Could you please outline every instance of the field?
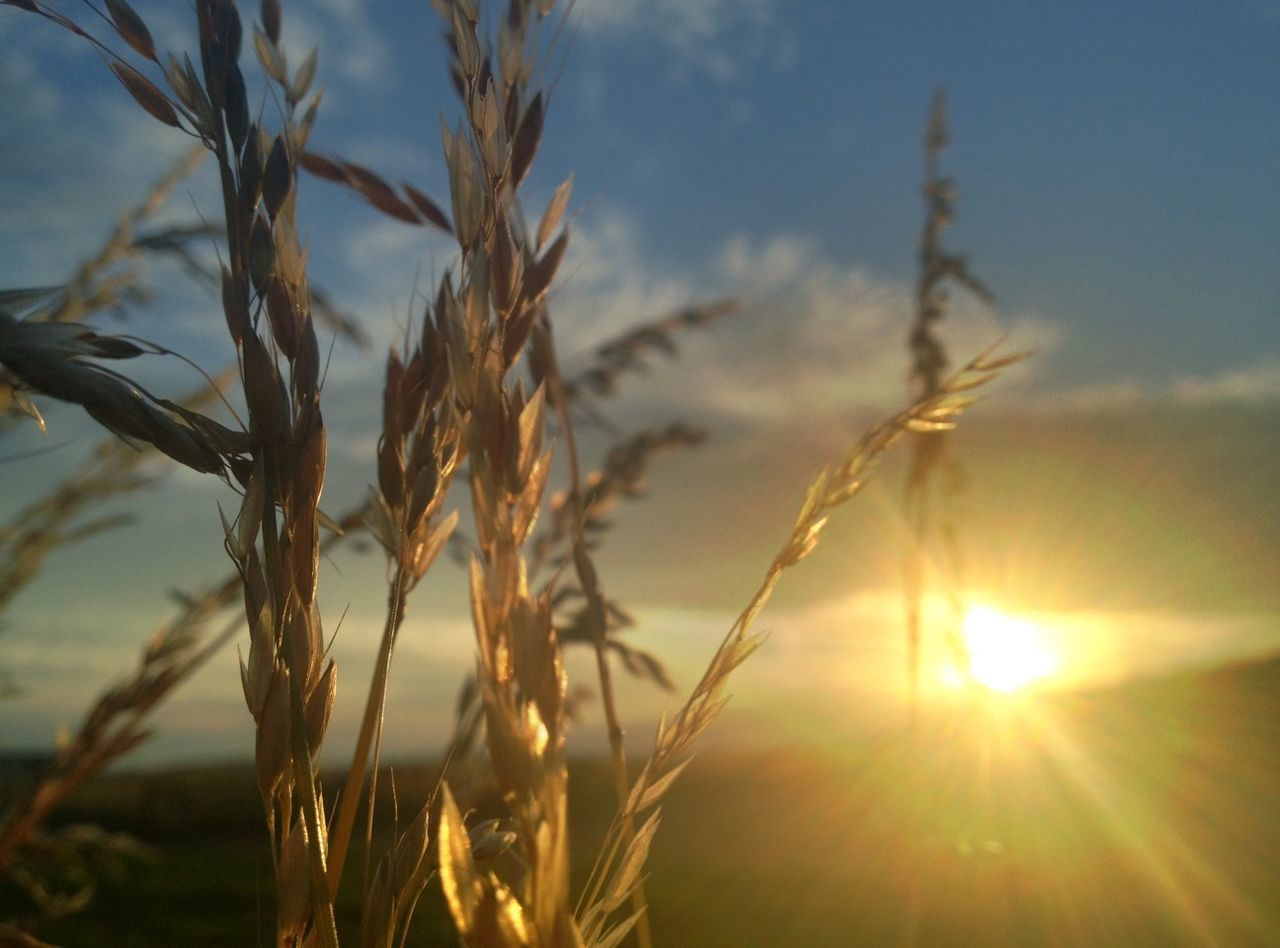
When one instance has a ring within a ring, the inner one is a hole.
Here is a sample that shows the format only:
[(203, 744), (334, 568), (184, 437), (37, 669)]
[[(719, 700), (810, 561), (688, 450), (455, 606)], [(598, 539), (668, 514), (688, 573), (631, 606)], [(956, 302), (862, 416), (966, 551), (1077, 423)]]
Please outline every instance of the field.
[(1280, 190), (1257, 156), (1277, 154), (1280, 21), (1256, 2), (1178, 17), (1129, 5), (1102, 31), (1094, 12), (992, 3), (989, 10), (762, 0), (432, 0), (414, 5), (337, 0), (0, 0), (0, 136), (13, 145), (0, 186), (0, 945), (541, 948), (700, 946), (1280, 944), (1280, 599), (1277, 595), (1280, 370), (1271, 243)]
[[(1280, 939), (1280, 899), (1273, 885), (1280, 863), (1280, 827), (1272, 817), (1280, 786), (1274, 751), (1280, 736), (1280, 662), (1273, 661), (1012, 705), (998, 703), (927, 723), (914, 738), (900, 733), (826, 753), (724, 752), (703, 757), (671, 797), (650, 865), (654, 939), (672, 946), (1015, 945), (1267, 944)], [(263, 944), (270, 942), (270, 865), (248, 765), (114, 775), (91, 783), (62, 814), (133, 833), (155, 847), (155, 855), (104, 886), (87, 912), (46, 933), (58, 944), (119, 946)], [(607, 763), (581, 759), (571, 766), (571, 805), (576, 811), (575, 842), (583, 852), (605, 827), (612, 805)], [(437, 886), (429, 888), (410, 944), (453, 944)], [(423, 767), (401, 766), (396, 781), (406, 792), (429, 779)], [(339, 927), (358, 918), (356, 906), (339, 898)]]

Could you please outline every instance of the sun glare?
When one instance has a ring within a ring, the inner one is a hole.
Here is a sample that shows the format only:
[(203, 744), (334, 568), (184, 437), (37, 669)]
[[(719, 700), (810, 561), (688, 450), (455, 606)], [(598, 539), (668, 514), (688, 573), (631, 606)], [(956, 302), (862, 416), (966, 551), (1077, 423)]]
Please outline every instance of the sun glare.
[[(968, 609), (961, 630), (970, 653), (972, 679), (979, 684), (998, 692), (1007, 693), (1018, 691), (1053, 674), (1060, 665), (1059, 657), (1047, 646), (1036, 623), (1016, 618), (988, 606), (976, 605)], [(957, 677), (952, 669), (952, 677)]]

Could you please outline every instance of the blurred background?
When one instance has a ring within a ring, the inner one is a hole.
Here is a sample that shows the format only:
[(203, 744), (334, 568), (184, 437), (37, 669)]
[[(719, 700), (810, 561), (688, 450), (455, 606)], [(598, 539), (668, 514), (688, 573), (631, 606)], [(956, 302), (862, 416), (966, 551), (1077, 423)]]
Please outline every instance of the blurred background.
[[(957, 219), (945, 238), (995, 294), (992, 307), (957, 290), (941, 331), (957, 364), (1000, 340), (1034, 356), (1005, 375), (963, 421), (954, 442), (966, 478), (959, 505), (970, 608), (963, 629), (987, 694), (975, 703), (956, 682), (941, 642), (926, 638), (923, 696), (928, 711), (986, 747), (1030, 747), (1075, 774), (1133, 763), (1132, 746), (1098, 750), (1125, 712), (1152, 736), (1147, 750), (1221, 776), (1245, 764), (1227, 751), (1274, 708), (1279, 627), (1280, 272), (1275, 265), (1280, 199), (1280, 5), (1272, 1), (1077, 3), (1053, 9), (1013, 2), (861, 4), (814, 0), (579, 0), (558, 44), (547, 131), (525, 195), (531, 217), (573, 173), (572, 242), (551, 303), (566, 371), (589, 365), (594, 347), (636, 324), (705, 300), (735, 296), (735, 314), (678, 336), (675, 358), (656, 357), (598, 406), (613, 426), (588, 436), (584, 455), (596, 464), (616, 433), (682, 421), (708, 431), (705, 444), (658, 459), (644, 497), (618, 507), (598, 559), (606, 587), (637, 619), (629, 637), (669, 663), (677, 694), (628, 679), (621, 696), (633, 749), (644, 751), (661, 710), (677, 706), (762, 574), (817, 469), (840, 459), (867, 424), (905, 404), (920, 228), (925, 116), (935, 88), (948, 90), (952, 137), (940, 168), (958, 184)], [(834, 518), (817, 553), (786, 578), (762, 623), (771, 638), (733, 680), (734, 700), (710, 739), (729, 761), (770, 753), (771, 793), (906, 777), (901, 758), (846, 756), (900, 731), (907, 712), (901, 585), (903, 459), (892, 458), (866, 493)], [(169, 471), (154, 491), (110, 505), (129, 525), (59, 551), (6, 611), (0, 665), (19, 692), (0, 703), (0, 748), (47, 751), (102, 685), (128, 672), (145, 637), (172, 608), (166, 590), (195, 588), (226, 572), (217, 508), (235, 509), (234, 494), (215, 480)], [(0, 288), (62, 283), (188, 144), (134, 107), (86, 43), (12, 10), (0, 10)], [(325, 97), (311, 147), (447, 198), (438, 126), (454, 114), (438, 20), (427, 4), (294, 0), (285, 6), (284, 48), (294, 63), (316, 46)], [(421, 296), (453, 262), (445, 237), (383, 217), (345, 190), (305, 177), (299, 214), (317, 284), (364, 329), (366, 348), (335, 337), (325, 390), (332, 454), (324, 507), (333, 514), (359, 501), (373, 474), (382, 358), (422, 311)], [(411, 606), (392, 672), (386, 751), (406, 761), (442, 748), (473, 649), (461, 571), (442, 559)], [(1276, 913), (1248, 897), (1276, 879), (1271, 860), (1248, 862), (1242, 907), (1209, 884), (1211, 860), (1187, 857), (1192, 836), (1129, 863), (1160, 908), (1115, 924), (1193, 942), (1276, 931)], [(247, 760), (254, 740), (229, 647), (171, 700), (133, 765)], [(326, 753), (347, 754), (386, 599), (381, 556), (346, 547), (325, 565), (320, 594), (343, 680)], [(140, 273), (150, 294), (102, 323), (165, 344), (214, 373), (232, 358), (217, 302), (170, 259)], [(5, 439), (0, 517), (9, 516), (79, 464), (99, 432), (78, 408), (38, 399), (49, 432), (28, 425)], [(922, 835), (917, 859), (1002, 860), (1017, 828), (969, 826), (962, 814)], [(1187, 772), (1156, 768), (1122, 808), (1096, 780), (1070, 798), (1106, 824), (1107, 806), (1158, 821), (1154, 799)], [(155, 226), (218, 217), (212, 173), (206, 166), (178, 185)], [(135, 0), (162, 50), (194, 47), (190, 10), (161, 0)], [(173, 396), (201, 382), (189, 366), (156, 358), (144, 377), (156, 393)], [(588, 757), (606, 746), (590, 700), (570, 749)], [(1222, 814), (1244, 815), (1262, 796), (1213, 797)], [(1005, 859), (990, 890), (1005, 899), (1021, 870)], [(1230, 854), (1254, 831), (1215, 823)], [(838, 943), (831, 932), (791, 930), (794, 943)], [(818, 849), (832, 844), (817, 826), (790, 829)], [(1027, 922), (1010, 943), (1035, 943), (1043, 933)]]
[[(687, 686), (770, 557), (815, 470), (839, 457), (867, 422), (904, 403), (922, 201), (924, 118), (934, 88), (948, 88), (953, 141), (940, 166), (958, 185), (957, 221), (945, 238), (996, 294), (993, 309), (958, 291), (941, 329), (956, 362), (998, 341), (1034, 352), (968, 418), (955, 443), (968, 475), (961, 519), (974, 599), (1000, 611), (1032, 614), (1051, 640), (1059, 669), (1042, 684), (1067, 686), (1243, 657), (1280, 646), (1275, 583), (1280, 512), (1274, 493), (1280, 365), (1276, 244), (1280, 8), (1272, 3), (1080, 5), (1048, 12), (1013, 3), (905, 4), (870, 12), (839, 3), (617, 2), (579, 2), (560, 41), (548, 127), (528, 192), (533, 214), (570, 171), (575, 177), (571, 252), (552, 302), (568, 372), (587, 363), (592, 347), (637, 323), (724, 294), (742, 301), (736, 316), (679, 336), (679, 358), (655, 361), (605, 406), (617, 431), (683, 420), (711, 434), (705, 446), (659, 460), (646, 499), (621, 507), (601, 555), (609, 591), (637, 614), (636, 640), (659, 650)], [(60, 283), (181, 153), (185, 142), (130, 103), (83, 42), (13, 11), (0, 14), (0, 113), (8, 172), (0, 184), (0, 286)], [(134, 525), (65, 550), (11, 608), (0, 656), (25, 693), (4, 706), (6, 742), (43, 745), (79, 713), (85, 690), (119, 672), (166, 607), (164, 590), (196, 585), (223, 570), (215, 504), (231, 496), (218, 483), (174, 473), (144, 502), (126, 501)], [(787, 580), (769, 619), (772, 641), (739, 681), (738, 714), (876, 689), (902, 697), (898, 588), (901, 472), (891, 467), (868, 495), (837, 517), (820, 554)], [(438, 22), (429, 6), (302, 0), (288, 5), (284, 47), (295, 63), (316, 46), (326, 95), (312, 145), (448, 200), (438, 120), (453, 113)], [(343, 189), (305, 179), (301, 219), (318, 283), (370, 336), (368, 351), (335, 340), (327, 380), (334, 449), (325, 508), (345, 510), (372, 479), (381, 355), (421, 311), (420, 292), (451, 264), (445, 238), (381, 216)], [(457, 575), (443, 563), (424, 590), (402, 643), (393, 713), (426, 725), (389, 729), (397, 751), (416, 753), (422, 733), (441, 733), (471, 647)], [(178, 697), (147, 756), (243, 755), (249, 733), (229, 650)], [(122, 328), (177, 349), (212, 373), (228, 362), (227, 338), (213, 298), (169, 264), (142, 275), (155, 297), (129, 311)], [(43, 400), (49, 434), (27, 427), (4, 466), (3, 508), (13, 510), (77, 463), (95, 430), (78, 409)], [(323, 586), (329, 616), (348, 611), (335, 648), (353, 682), (371, 659), (383, 600), (379, 556), (337, 555)], [(215, 213), (210, 168), (180, 183), (158, 223)], [(138, 2), (163, 51), (193, 44), (186, 9)], [(176, 360), (154, 360), (149, 377), (160, 394), (177, 394), (200, 380)], [(650, 720), (668, 698), (644, 687), (631, 697), (637, 723)], [(846, 718), (875, 717), (885, 702), (848, 701)], [(585, 449), (590, 462), (611, 439), (603, 433)]]

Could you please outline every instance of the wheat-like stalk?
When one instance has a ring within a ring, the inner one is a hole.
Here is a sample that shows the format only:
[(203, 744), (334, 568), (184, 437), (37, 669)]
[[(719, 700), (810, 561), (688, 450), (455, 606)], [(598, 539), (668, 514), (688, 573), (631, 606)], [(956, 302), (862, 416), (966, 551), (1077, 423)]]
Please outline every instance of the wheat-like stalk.
[[(943, 381), (938, 391), (868, 431), (838, 466), (822, 471), (810, 486), (792, 530), (775, 555), (757, 589), (720, 644), (686, 702), (672, 718), (659, 724), (653, 753), (632, 784), (625, 803), (615, 817), (578, 905), (577, 916), (588, 944), (613, 943), (638, 920), (634, 913), (616, 922), (615, 915), (642, 878), (644, 864), (660, 818), (659, 802), (688, 763), (688, 750), (715, 719), (727, 700), (722, 693), (731, 673), (759, 647), (763, 638), (754, 631), (754, 624), (784, 572), (814, 551), (830, 513), (859, 493), (881, 457), (907, 433), (944, 430), (954, 424), (954, 418), (973, 402), (972, 392), (1021, 355), (992, 357), (988, 352), (968, 363), (959, 373)], [(628, 822), (635, 823), (646, 813), (650, 813), (634, 836), (626, 831)]]
[[(918, 710), (925, 576), (932, 521), (930, 502), (937, 478), (942, 477), (940, 528), (944, 551), (942, 559), (954, 625), (945, 630), (945, 639), (960, 669), (967, 675), (969, 666), (968, 650), (956, 627), (963, 612), (963, 562), (955, 516), (955, 497), (962, 479), (948, 430), (914, 432), (904, 490), (905, 516), (909, 532), (903, 563), (909, 689), (913, 720)], [(915, 293), (915, 321), (907, 340), (912, 360), (910, 379), (914, 398), (929, 398), (941, 389), (949, 360), (937, 328), (948, 308), (947, 284), (957, 283), (988, 304), (993, 297), (983, 282), (973, 275), (966, 259), (943, 248), (942, 235), (955, 216), (955, 182), (939, 173), (939, 158), (950, 141), (945, 92), (937, 90), (931, 106), (924, 139), (926, 215), (920, 242), (920, 270)]]
[[(278, 889), (278, 936), (282, 943), (298, 942), (310, 931), (323, 945), (336, 946), (337, 938), (326, 878), (324, 813), (315, 778), (315, 757), (326, 730), (336, 684), (336, 666), (324, 663), (324, 645), (315, 595), (319, 542), (319, 504), (326, 462), (326, 433), (319, 404), (320, 360), (302, 252), (295, 227), (295, 162), (304, 149), (316, 114), (314, 99), (301, 116), (296, 110), (311, 90), (314, 60), (289, 77), (275, 76), (286, 104), (282, 133), (270, 137), (252, 121), (239, 60), (244, 29), (232, 0), (201, 0), (196, 4), (200, 66), (171, 57), (162, 68), (149, 28), (124, 0), (107, 0), (104, 19), (137, 56), (162, 71), (172, 96), (66, 16), (35, 0), (15, 4), (82, 36), (106, 56), (111, 70), (138, 104), (154, 118), (196, 137), (214, 157), (221, 184), (228, 260), (222, 271), (223, 316), (237, 350), (250, 430), (232, 433), (193, 413), (174, 410), (121, 377), (84, 362), (85, 357), (124, 358), (138, 354), (119, 340), (78, 330), (57, 335), (8, 322), (3, 362), (29, 385), (79, 403), (116, 432), (147, 440), (195, 470), (224, 473), (229, 454), (246, 494), (234, 528), (226, 524), (226, 546), (242, 577), (252, 645), (242, 671), (245, 696), (258, 728), (257, 768), (272, 841)], [(270, 3), (264, 10), (270, 44), (278, 41), (279, 7)]]
[(546, 95), (531, 82), (536, 66), (534, 39), (554, 4), (513, 1), (499, 23), (495, 58), (481, 45), (477, 4), (459, 1), (439, 5), (447, 24), (465, 120), (455, 129), (444, 128), (454, 231), (461, 255), (457, 286), (443, 286), (440, 300), (456, 398), (462, 412), (477, 552), (471, 563), (471, 602), (477, 642), (477, 675), (489, 755), (497, 785), (508, 807), (524, 875), (512, 881), (478, 869), (451, 792), (444, 794), (439, 833), (441, 880), (458, 930), (468, 944), (578, 945), (569, 899), (565, 684), (548, 594), (532, 595), (522, 548), (534, 525), (551, 463), (544, 445), (546, 385), (529, 395), (509, 376), (545, 309), (545, 296), (567, 246), (567, 230), (555, 236), (563, 208), (553, 202), (534, 236), (523, 229), (516, 196), (541, 139)]
[[(933, 331), (937, 281), (922, 281), (919, 299), (931, 314), (913, 343), (925, 385), (913, 406), (867, 432), (845, 459), (812, 483), (793, 528), (680, 711), (658, 729), (654, 753), (633, 779), (628, 772), (609, 656), (665, 682), (660, 663), (616, 638), (626, 614), (607, 598), (592, 556), (610, 505), (641, 490), (649, 463), (659, 451), (697, 443), (700, 433), (679, 425), (622, 440), (597, 472), (585, 472), (578, 455), (573, 404), (613, 393), (617, 378), (669, 348), (672, 333), (713, 320), (729, 308), (723, 302), (674, 314), (601, 349), (585, 374), (567, 377), (560, 371), (547, 296), (567, 249), (571, 178), (557, 189), (535, 227), (527, 224), (518, 193), (539, 148), (550, 93), (541, 85), (544, 58), (560, 34), (552, 0), (513, 0), (483, 25), (478, 0), (435, 0), (445, 24), (462, 120), (441, 130), (450, 189), (449, 213), (417, 187), (392, 184), (369, 168), (308, 150), (318, 105), (315, 55), (292, 69), (280, 47), (282, 12), (278, 0), (263, 0), (252, 44), (279, 103), (279, 130), (271, 135), (251, 116), (240, 61), (245, 32), (234, 0), (196, 0), (199, 59), (159, 58), (148, 27), (124, 0), (104, 0), (103, 21), (132, 52), (130, 62), (43, 0), (0, 0), (68, 29), (96, 47), (130, 96), (149, 114), (195, 138), (212, 157), (220, 181), (226, 258), (217, 279), (248, 415), (242, 430), (228, 429), (193, 407), (155, 396), (104, 363), (168, 350), (76, 322), (28, 322), (15, 311), (42, 295), (0, 294), (0, 360), (23, 386), (77, 403), (119, 436), (150, 444), (192, 469), (225, 477), (243, 489), (240, 508), (222, 527), (237, 577), (188, 602), (185, 613), (147, 649), (136, 677), (103, 697), (64, 756), (8, 833), (27, 838), (68, 787), (143, 738), (142, 719), (213, 647), (202, 629), (216, 604), (240, 594), (250, 637), (240, 676), (256, 731), (255, 764), (270, 840), (277, 896), (276, 944), (338, 946), (333, 902), (351, 851), (357, 808), (367, 798), (366, 850), (377, 866), (365, 879), (362, 942), (383, 947), (404, 942), (419, 895), (436, 870), (457, 932), (468, 945), (616, 946), (632, 934), (648, 943), (643, 867), (659, 822), (659, 804), (723, 705), (727, 678), (761, 643), (753, 624), (783, 574), (813, 550), (829, 515), (861, 489), (880, 457), (908, 432), (940, 432), (973, 400), (970, 394), (1014, 358), (979, 357), (949, 379)], [(388, 558), (389, 588), (386, 621), (353, 757), (332, 811), (316, 774), (338, 673), (326, 652), (316, 594), (327, 448), (315, 301), (296, 223), (298, 168), (351, 188), (373, 207), (408, 224), (428, 224), (454, 236), (459, 262), (442, 277), (411, 341), (387, 358), (376, 479), (362, 519)], [(471, 826), (447, 782), (376, 855), (372, 824), (388, 673), (411, 593), (448, 541), (458, 517), (445, 507), (454, 478), (467, 484), (474, 532), (468, 585), (477, 653), (474, 689), (492, 776), (508, 814), (498, 825)], [(570, 890), (567, 736), (570, 706), (560, 649), (574, 639), (595, 650), (619, 805), (575, 909)], [(926, 236), (926, 271), (976, 285), (963, 262), (936, 249), (940, 224)], [(548, 503), (552, 428), (560, 439), (569, 476), (566, 491)], [(497, 846), (509, 850), (501, 868), (487, 858)], [(534, 535), (543, 507), (551, 510), (543, 533)]]

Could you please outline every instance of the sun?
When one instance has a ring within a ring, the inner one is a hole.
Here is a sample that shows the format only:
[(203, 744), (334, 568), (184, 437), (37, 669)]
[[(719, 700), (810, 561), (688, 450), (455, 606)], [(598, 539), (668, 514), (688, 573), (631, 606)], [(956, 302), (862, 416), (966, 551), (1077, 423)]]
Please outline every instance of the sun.
[(970, 673), (975, 682), (997, 692), (1012, 693), (1033, 685), (1052, 675), (1059, 668), (1060, 659), (1046, 644), (1039, 625), (1033, 622), (1016, 618), (986, 605), (974, 605), (967, 610), (962, 626), (962, 634), (970, 654)]

